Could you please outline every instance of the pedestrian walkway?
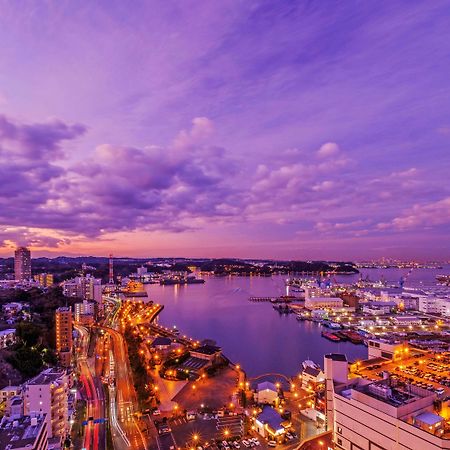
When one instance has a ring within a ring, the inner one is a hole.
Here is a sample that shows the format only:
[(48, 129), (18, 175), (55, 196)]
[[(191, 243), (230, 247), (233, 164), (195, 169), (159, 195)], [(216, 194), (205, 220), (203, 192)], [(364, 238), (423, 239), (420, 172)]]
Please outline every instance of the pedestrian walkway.
[(159, 409), (164, 412), (171, 411), (173, 410), (176, 404), (172, 400), (185, 386), (188, 382), (186, 381), (163, 380), (155, 369), (152, 374), (154, 381), (158, 388), (158, 394), (160, 401)]

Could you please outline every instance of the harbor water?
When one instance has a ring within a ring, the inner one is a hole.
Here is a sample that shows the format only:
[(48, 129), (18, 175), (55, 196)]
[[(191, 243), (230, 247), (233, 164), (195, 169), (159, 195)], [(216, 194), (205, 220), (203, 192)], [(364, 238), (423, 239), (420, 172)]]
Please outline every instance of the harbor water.
[[(305, 321), (297, 321), (293, 314), (286, 315), (276, 312), (270, 303), (248, 302), (249, 296), (262, 297), (285, 295), (286, 291), (285, 284), (286, 276), (258, 277), (245, 277), (231, 276), (223, 277), (207, 276), (204, 284), (162, 286), (153, 284), (145, 285), (150, 300), (165, 305), (158, 322), (165, 326), (176, 326), (182, 333), (199, 340), (212, 339), (223, 348), (224, 353), (235, 363), (240, 363), (250, 377), (267, 373), (281, 373), (288, 376), (299, 373), (302, 361), (310, 359), (323, 366), (323, 354), (334, 352), (345, 353), (350, 360), (366, 358), (368, 349), (362, 345), (355, 345), (349, 342), (334, 343), (321, 336), (322, 325), (313, 322)], [(427, 288), (435, 285), (435, 276), (439, 273), (447, 273), (449, 270), (429, 269), (416, 269), (411, 272), (407, 269), (361, 269), (361, 275), (375, 281), (382, 279), (391, 284), (398, 284), (401, 277), (405, 278), (405, 287)], [(360, 275), (336, 276), (336, 282), (356, 282)]]

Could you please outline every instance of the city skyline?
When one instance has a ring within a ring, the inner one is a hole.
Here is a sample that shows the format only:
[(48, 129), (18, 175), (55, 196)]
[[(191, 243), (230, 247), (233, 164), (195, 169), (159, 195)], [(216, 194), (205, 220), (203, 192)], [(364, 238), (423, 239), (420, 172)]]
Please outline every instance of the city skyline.
[(385, 257), (422, 260), (449, 260), (450, 188), (448, 181), (450, 121), (448, 63), (450, 29), (447, 2), (373, 2), (335, 5), (332, 9), (321, 3), (295, 2), (280, 5), (262, 1), (225, 3), (187, 2), (176, 5), (163, 2), (133, 2), (132, 7), (122, 2), (39, 5), (25, 9), (12, 2), (0, 1), (0, 182), (0, 257), (10, 257), (17, 246), (30, 246), (33, 256), (76, 255), (148, 257), (166, 256), (336, 260), (359, 260)]

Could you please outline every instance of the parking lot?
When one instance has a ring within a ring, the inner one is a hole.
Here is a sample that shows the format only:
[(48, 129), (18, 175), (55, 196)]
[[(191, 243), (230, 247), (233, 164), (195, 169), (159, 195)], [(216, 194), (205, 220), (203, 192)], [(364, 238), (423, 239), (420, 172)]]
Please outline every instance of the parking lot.
[(450, 395), (450, 358), (447, 354), (443, 355), (419, 355), (392, 362), (388, 362), (384, 364), (378, 364), (361, 369), (360, 374), (366, 378), (374, 380), (382, 378), (382, 371), (387, 371), (400, 383), (408, 384), (422, 388), (431, 391), (442, 389), (445, 395)]
[(298, 436), (293, 432), (287, 435), (291, 438), (281, 445), (268, 442), (254, 431), (250, 434), (244, 435), (244, 424), (240, 416), (227, 416), (216, 419), (206, 415), (198, 417), (196, 420), (189, 421), (184, 418), (178, 418), (169, 421), (172, 432), (175, 442), (177, 448), (197, 448), (216, 450), (242, 450), (255, 448), (255, 450), (269, 450), (275, 448), (282, 448), (286, 450), (293, 447), (298, 444)]

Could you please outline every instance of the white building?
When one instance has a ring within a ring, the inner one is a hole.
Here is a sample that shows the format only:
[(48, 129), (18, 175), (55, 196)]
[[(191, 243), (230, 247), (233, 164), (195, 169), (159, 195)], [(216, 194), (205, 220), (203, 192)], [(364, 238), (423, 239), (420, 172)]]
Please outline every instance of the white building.
[(278, 390), (274, 384), (270, 382), (261, 382), (257, 386), (255, 397), (255, 401), (260, 404), (267, 404), (277, 406), (279, 401)]
[(383, 340), (381, 339), (372, 339), (368, 341), (368, 359), (377, 358), (383, 358), (395, 360), (400, 358), (409, 354), (409, 349), (407, 345), (400, 342)]
[(397, 315), (392, 318), (392, 322), (396, 325), (402, 326), (417, 325), (421, 325), (422, 321), (423, 320), (419, 317), (415, 316), (403, 316)]
[(310, 366), (306, 366), (301, 374), (302, 378), (302, 387), (305, 389), (311, 389), (325, 381), (325, 376), (322, 370), (318, 368)]
[(96, 312), (96, 303), (94, 302), (90, 302), (86, 300), (82, 301), (84, 302), (75, 303), (74, 308), (74, 317), (76, 322), (80, 322), (83, 316), (90, 316), (94, 317)]
[(25, 383), (24, 388), (24, 415), (39, 415), (46, 414), (47, 431), (49, 438), (54, 436), (63, 439), (67, 434), (69, 427), (68, 401), (69, 389), (69, 381), (66, 372), (51, 368), (45, 370), (34, 378)]
[(392, 379), (384, 379), (380, 381), (372, 381), (360, 378), (348, 379), (348, 365), (345, 355), (329, 354), (324, 357), (326, 380), (326, 400), (328, 425), (333, 429), (335, 448), (339, 450), (426, 450), (437, 450), (450, 449), (450, 439), (442, 433), (445, 420), (435, 410), (436, 393), (414, 386), (401, 387)]
[(305, 308), (315, 310), (313, 309), (334, 308), (343, 308), (343, 299), (336, 297), (305, 297)]
[(3, 349), (7, 347), (11, 344), (15, 343), (16, 339), (16, 330), (14, 329), (8, 329), (0, 331), (0, 349)]
[(450, 315), (450, 298), (442, 298), (423, 296), (419, 296), (419, 311), (424, 313), (431, 314), (436, 314), (449, 317)]
[(85, 276), (76, 277), (70, 280), (65, 281), (62, 283), (64, 295), (68, 297), (75, 297), (80, 298), (86, 300), (92, 300), (100, 303), (102, 299), (102, 288), (101, 279), (94, 278), (94, 277), (88, 274)]
[(11, 398), (20, 394), (21, 390), (22, 389), (18, 386), (5, 386), (4, 388), (0, 390), (0, 402), (5, 402), (10, 398)]
[(290, 427), (291, 423), (283, 419), (280, 414), (277, 410), (269, 406), (264, 406), (262, 411), (255, 419), (255, 426), (256, 430), (262, 437), (279, 442), (283, 441), (286, 430)]

